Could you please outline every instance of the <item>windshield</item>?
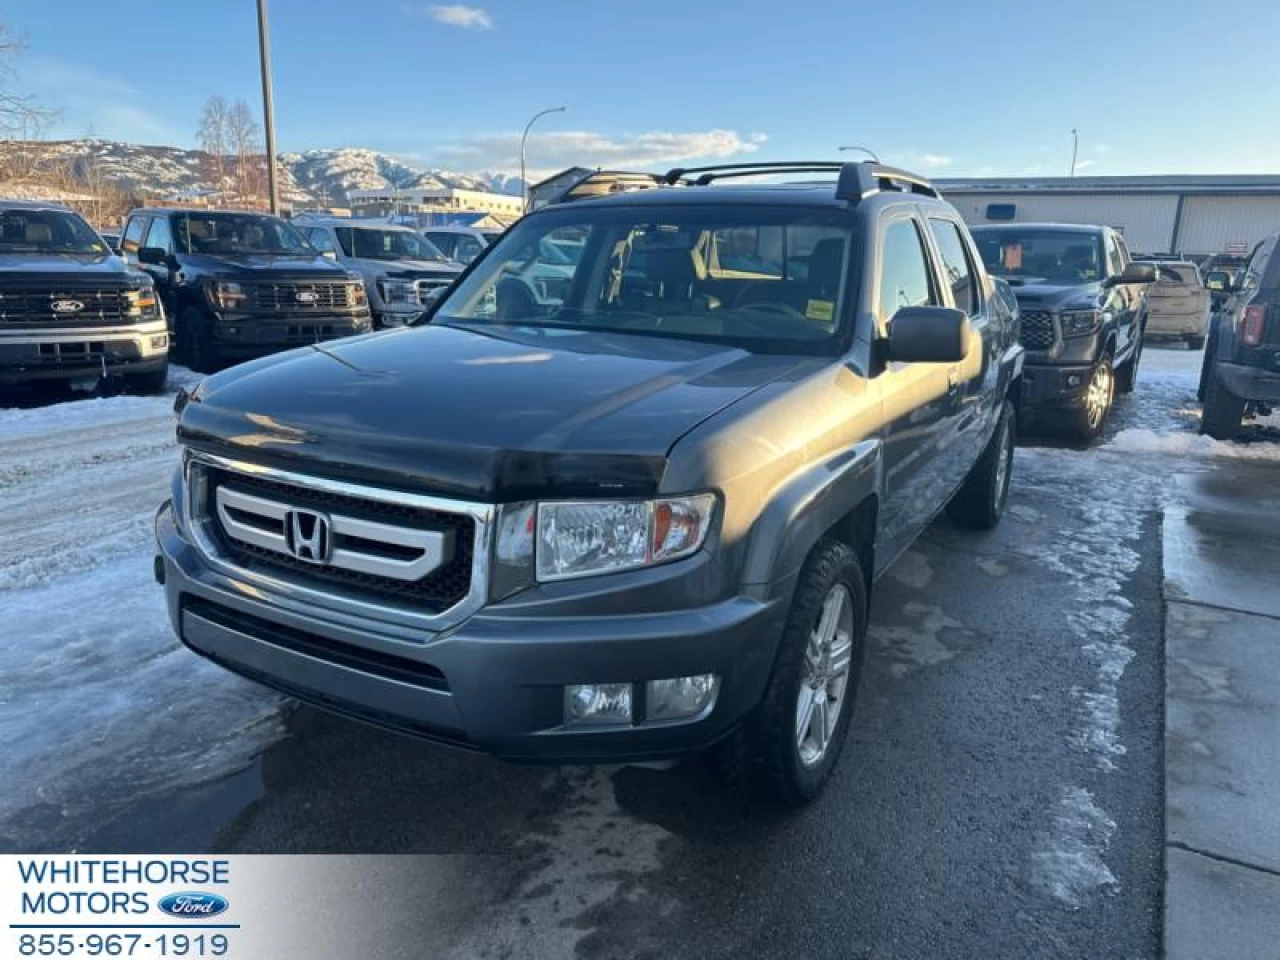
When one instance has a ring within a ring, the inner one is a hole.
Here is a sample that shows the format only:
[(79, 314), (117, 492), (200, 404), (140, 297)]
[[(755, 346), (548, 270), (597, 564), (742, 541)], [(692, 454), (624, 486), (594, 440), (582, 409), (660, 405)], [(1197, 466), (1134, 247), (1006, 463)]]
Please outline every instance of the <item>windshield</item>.
[(824, 352), (836, 338), (846, 306), (847, 266), (851, 258), (852, 229), (838, 212), (762, 208), (742, 210), (719, 206), (662, 208), (621, 206), (592, 210), (564, 208), (526, 218), (504, 235), (472, 274), (448, 296), (435, 314), (434, 321), (602, 330), (729, 343), (763, 351)]
[(216, 255), (237, 254), (291, 255), (314, 256), (319, 253), (296, 229), (284, 221), (270, 216), (254, 214), (193, 212), (179, 214), (174, 218), (178, 248), (184, 252)]
[(395, 230), (361, 227), (354, 228), (340, 227), (336, 232), (345, 254), (352, 257), (383, 260), (445, 260), (444, 254), (427, 239), (410, 230)]
[(99, 236), (77, 215), (68, 211), (41, 209), (7, 209), (0, 212), (0, 254), (25, 253), (103, 254), (110, 252)]
[(1093, 232), (1010, 227), (1006, 228), (977, 228), (972, 232), (988, 271), (1016, 283), (1040, 283), (1066, 285), (1100, 281), (1104, 276), (1101, 237)]

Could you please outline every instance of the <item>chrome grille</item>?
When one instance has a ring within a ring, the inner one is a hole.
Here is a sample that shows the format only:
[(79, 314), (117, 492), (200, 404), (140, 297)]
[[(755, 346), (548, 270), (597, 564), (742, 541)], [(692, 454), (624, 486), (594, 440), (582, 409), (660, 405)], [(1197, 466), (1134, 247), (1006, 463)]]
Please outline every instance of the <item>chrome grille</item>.
[(1052, 347), (1056, 339), (1055, 324), (1053, 314), (1047, 311), (1033, 311), (1020, 311), (1020, 343), (1029, 350), (1046, 350)]
[(353, 308), (352, 284), (340, 282), (320, 282), (316, 283), (295, 283), (261, 284), (254, 288), (255, 303), (262, 310), (297, 311), (343, 310)]
[[(471, 592), (476, 529), (473, 516), (352, 496), (208, 466), (203, 469), (203, 502), (199, 517), (213, 537), (218, 553), (245, 570), (283, 576), (291, 582), (318, 589), (392, 601), (427, 614), (441, 613), (460, 603)], [(325, 518), (327, 540), (316, 555), (296, 548), (290, 518), (299, 512)]]
[[(128, 316), (129, 304), (126, 290), (119, 288), (111, 289), (91, 288), (87, 289), (40, 287), (0, 288), (0, 325), (14, 324), (53, 328), (73, 326), (109, 326), (136, 322), (139, 318)], [(81, 309), (55, 313), (53, 305), (59, 302), (79, 304)]]

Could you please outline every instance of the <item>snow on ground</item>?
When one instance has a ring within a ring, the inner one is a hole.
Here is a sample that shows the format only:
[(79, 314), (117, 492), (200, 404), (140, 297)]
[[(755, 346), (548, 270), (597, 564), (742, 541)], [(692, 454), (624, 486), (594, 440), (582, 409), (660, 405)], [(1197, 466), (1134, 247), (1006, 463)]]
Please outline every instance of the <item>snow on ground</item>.
[[(210, 778), (239, 767), (276, 734), (277, 698), (198, 659), (178, 644), (169, 625), (161, 589), (152, 582), (152, 516), (166, 495), (176, 456), (171, 396), (79, 399), (36, 409), (0, 409), (0, 624), (0, 826), (0, 847), (23, 848), (23, 835), (59, 836), (58, 820), (92, 806), (109, 818), (114, 799)], [(170, 387), (196, 381), (188, 372), (177, 368)], [(120, 787), (104, 793), (105, 782)]]

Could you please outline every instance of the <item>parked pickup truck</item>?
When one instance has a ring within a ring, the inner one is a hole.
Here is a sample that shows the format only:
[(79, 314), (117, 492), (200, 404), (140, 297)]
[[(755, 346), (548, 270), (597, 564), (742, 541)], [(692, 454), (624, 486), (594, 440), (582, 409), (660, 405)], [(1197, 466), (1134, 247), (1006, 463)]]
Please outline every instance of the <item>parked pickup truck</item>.
[(325, 258), (295, 228), (280, 218), (251, 212), (196, 209), (141, 208), (128, 214), (120, 249), (128, 262), (149, 273), (172, 321), (176, 354), (193, 369), (204, 372), (292, 347), (369, 331), (373, 325), (362, 277)]
[[(986, 529), (999, 522), (1009, 491), (1021, 357), (1011, 312), (987, 275), (962, 220), (925, 179), (874, 163), (710, 167), (647, 178), (649, 188), (578, 200), (575, 191), (519, 221), (441, 298), (429, 322), (261, 360), (209, 378), (178, 403), (182, 461), (157, 520), (157, 570), (179, 638), (201, 656), (301, 699), (381, 725), (513, 759), (552, 762), (643, 762), (714, 748), (724, 764), (792, 804), (816, 796), (839, 756), (853, 713), (873, 582), (944, 508), (959, 525)], [(551, 302), (509, 267), (530, 248), (565, 236), (584, 245), (561, 297)], [(706, 187), (712, 181), (754, 173), (835, 174), (835, 183)]]
[(1233, 277), (1220, 272), (1209, 274), (1211, 283), (1227, 296), (1222, 308), (1213, 314), (1203, 362), (1199, 394), (1203, 403), (1202, 432), (1220, 440), (1236, 440), (1246, 415), (1267, 415), (1280, 406), (1280, 235), (1273, 235), (1258, 244), (1245, 268)]
[(1134, 389), (1144, 341), (1145, 285), (1154, 282), (1158, 272), (1153, 264), (1131, 262), (1123, 237), (1109, 227), (1069, 224), (1016, 223), (975, 227), (972, 231), (988, 270), (1010, 283), (1019, 303), (1021, 340), (1028, 352), (1022, 400), (1028, 413), (1047, 414), (1061, 418), (1075, 435), (1085, 440), (1097, 437), (1103, 429), (1117, 390), (1126, 394)]
[(36, 381), (95, 382), (106, 376), (120, 376), (134, 392), (157, 392), (165, 386), (168, 362), (168, 330), (150, 278), (128, 268), (82, 218), (67, 208), (43, 202), (0, 200), (0, 383), (28, 383)]

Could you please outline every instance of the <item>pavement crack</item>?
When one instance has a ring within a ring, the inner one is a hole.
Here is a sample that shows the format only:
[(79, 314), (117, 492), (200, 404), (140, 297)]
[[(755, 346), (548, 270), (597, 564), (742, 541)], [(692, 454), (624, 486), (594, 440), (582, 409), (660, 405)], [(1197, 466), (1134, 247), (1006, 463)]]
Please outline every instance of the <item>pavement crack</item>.
[(1222, 863), (1247, 869), (1280, 878), (1280, 870), (1255, 863), (1250, 861), (1246, 861), (1200, 849), (1179, 841), (1167, 841), (1165, 846), (1204, 857)]
[(1231, 606), (1182, 598), (1165, 594), (1164, 599), (1166, 604), (1176, 603), (1187, 606), (1194, 606), (1268, 620), (1280, 622), (1280, 618), (1268, 613)]

